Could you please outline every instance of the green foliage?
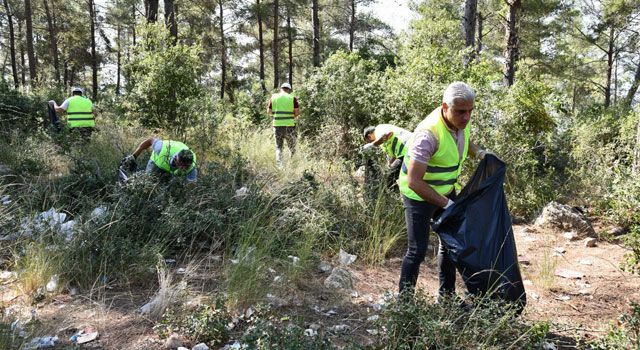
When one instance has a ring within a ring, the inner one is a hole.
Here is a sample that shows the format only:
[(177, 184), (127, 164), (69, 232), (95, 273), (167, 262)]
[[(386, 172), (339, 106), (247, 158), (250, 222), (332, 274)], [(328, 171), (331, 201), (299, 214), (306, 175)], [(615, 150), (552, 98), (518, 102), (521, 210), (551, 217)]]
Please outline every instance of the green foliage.
[(141, 26), (141, 40), (133, 49), (131, 60), (125, 67), (125, 71), (128, 81), (126, 100), (123, 105), (126, 117), (138, 120), (145, 126), (184, 130), (186, 126), (195, 124), (202, 118), (207, 116), (211, 110), (211, 104), (205, 97), (202, 85), (198, 83), (202, 69), (202, 63), (199, 57), (201, 50), (198, 45), (186, 45), (179, 42), (175, 42), (163, 24)]
[(210, 304), (203, 304), (199, 305), (194, 309), (190, 309), (183, 307), (172, 307), (167, 310), (159, 323), (154, 326), (154, 331), (162, 338), (166, 338), (175, 333), (183, 335), (192, 341), (197, 342), (203, 342), (213, 346), (218, 346), (228, 341), (230, 335), (227, 327), (231, 320), (231, 316), (227, 310), (223, 299), (218, 298)]
[(640, 349), (640, 304), (631, 301), (631, 308), (630, 313), (622, 315), (616, 325), (611, 323), (609, 331), (605, 336), (599, 338), (594, 341), (587, 344), (590, 349), (604, 350), (615, 349)]
[(19, 130), (23, 132), (31, 131), (42, 125), (45, 120), (46, 102), (40, 96), (32, 95), (26, 95), (17, 90), (10, 87), (6, 80), (0, 78), (0, 134), (6, 135), (13, 131)]
[(409, 300), (392, 301), (384, 311), (379, 322), (384, 331), (379, 345), (386, 349), (495, 349), (518, 348), (536, 348), (546, 337), (549, 330), (548, 324), (540, 323), (530, 325), (517, 318), (515, 309), (487, 298), (475, 300), (472, 308), (463, 308), (458, 299), (446, 299), (436, 303), (423, 293), (418, 291), (414, 298)]

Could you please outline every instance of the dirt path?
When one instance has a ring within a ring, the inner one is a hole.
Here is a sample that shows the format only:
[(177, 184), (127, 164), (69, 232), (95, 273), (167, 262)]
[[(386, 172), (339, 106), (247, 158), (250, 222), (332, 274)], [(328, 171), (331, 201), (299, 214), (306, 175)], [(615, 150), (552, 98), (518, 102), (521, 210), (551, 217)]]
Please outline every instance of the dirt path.
[[(630, 300), (640, 300), (640, 276), (634, 276), (618, 269), (626, 250), (614, 244), (599, 242), (597, 247), (585, 247), (583, 240), (569, 241), (560, 233), (536, 229), (530, 226), (515, 226), (514, 229), (528, 301), (523, 318), (553, 322), (553, 331), (569, 336), (579, 335), (587, 338), (603, 334), (608, 328), (609, 322), (628, 311)], [(94, 326), (100, 333), (100, 340), (88, 344), (87, 348), (108, 349), (163, 349), (163, 343), (152, 331), (153, 323), (138, 315), (138, 308), (146, 302), (156, 287), (150, 286), (143, 291), (135, 292), (106, 291), (100, 294), (72, 296), (61, 294), (38, 306), (24, 305), (24, 298), (16, 298), (9, 307), (14, 314), (28, 314), (35, 309), (41, 322), (37, 335), (58, 335), (68, 346), (68, 337), (83, 326)], [(335, 295), (325, 289), (321, 283), (326, 276), (318, 272), (311, 278), (299, 283), (297, 288), (288, 292), (298, 301), (282, 309), (283, 313), (302, 317), (309, 323), (317, 323), (325, 327), (343, 323), (349, 324), (352, 331), (344, 336), (366, 344), (372, 339), (365, 330), (371, 325), (367, 318), (378, 313), (373, 305), (386, 293), (396, 291), (401, 261), (400, 252), (380, 267), (364, 267), (356, 263), (351, 269), (355, 279), (355, 293), (348, 295)], [(422, 267), (417, 286), (435, 296), (438, 284), (435, 265), (435, 244), (430, 244), (430, 253)], [(199, 290), (194, 297), (206, 295), (217, 287), (217, 279), (213, 278), (197, 281), (191, 290)], [(557, 269), (565, 269), (585, 275), (581, 278), (573, 279), (554, 276)], [(458, 277), (458, 293), (465, 289)], [(209, 269), (205, 275), (215, 276)]]

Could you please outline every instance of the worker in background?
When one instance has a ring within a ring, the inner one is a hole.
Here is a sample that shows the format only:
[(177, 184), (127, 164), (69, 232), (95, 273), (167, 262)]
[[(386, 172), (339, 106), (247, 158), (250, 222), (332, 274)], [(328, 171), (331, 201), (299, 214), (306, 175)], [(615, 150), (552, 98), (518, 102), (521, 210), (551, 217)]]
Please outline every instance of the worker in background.
[(409, 131), (391, 124), (380, 124), (375, 127), (371, 126), (366, 127), (363, 132), (363, 138), (366, 143), (363, 147), (364, 152), (378, 147), (385, 151), (390, 171), (387, 178), (387, 187), (397, 187), (396, 180), (398, 177), (403, 159), (406, 154), (408, 149), (407, 144), (413, 134)]
[[(399, 287), (401, 293), (415, 288), (421, 263), (425, 258), (427, 250), (430, 221), (438, 209), (446, 209), (451, 206), (460, 187), (458, 180), (463, 163), (469, 154), (482, 160), (487, 152), (479, 148), (470, 141), (470, 121), (475, 99), (475, 92), (464, 82), (454, 82), (445, 89), (441, 105), (434, 110), (417, 126), (409, 143), (409, 150), (404, 159), (398, 182), (399, 188), (403, 198), (408, 236), (408, 248), (402, 263)], [(455, 294), (456, 267), (441, 242), (438, 253), (439, 285), (440, 296)]]
[[(84, 90), (79, 87), (73, 87), (71, 91), (72, 92), (72, 96), (66, 99), (61, 105), (57, 105), (55, 101), (49, 101), (49, 106), (57, 113), (66, 113), (67, 119), (67, 128), (73, 133), (77, 132), (84, 141), (88, 141), (90, 138), (95, 126), (96, 111), (91, 100), (84, 95)], [(55, 119), (52, 116), (52, 122), (59, 131), (59, 125), (57, 125), (57, 114)]]
[(296, 142), (297, 135), (296, 126), (300, 110), (297, 98), (291, 94), (292, 90), (290, 83), (283, 83), (279, 92), (272, 95), (268, 103), (267, 114), (273, 117), (273, 125), (276, 142), (276, 162), (278, 166), (282, 166), (282, 152), (284, 141), (286, 141), (292, 156), (295, 154)]
[(146, 149), (151, 148), (151, 155), (146, 167), (146, 174), (155, 175), (163, 179), (169, 179), (173, 176), (184, 177), (187, 183), (195, 183), (197, 179), (196, 156), (184, 143), (170, 140), (163, 140), (151, 137), (142, 142), (131, 155), (127, 156), (122, 162), (133, 162)]

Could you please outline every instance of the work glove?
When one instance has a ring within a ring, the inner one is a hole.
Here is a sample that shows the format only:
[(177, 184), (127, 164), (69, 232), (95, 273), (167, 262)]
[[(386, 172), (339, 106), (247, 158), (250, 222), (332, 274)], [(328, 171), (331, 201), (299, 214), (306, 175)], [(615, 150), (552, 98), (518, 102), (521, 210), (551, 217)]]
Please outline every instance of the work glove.
[(132, 154), (131, 155), (127, 155), (123, 160), (123, 162), (127, 163), (134, 162), (135, 162), (136, 157)]
[(442, 208), (446, 210), (448, 208), (455, 203), (450, 199), (449, 198), (447, 204)]
[(374, 148), (376, 146), (372, 143), (369, 143), (365, 144), (362, 148), (363, 152), (364, 150), (365, 152), (370, 150)]
[(480, 150), (477, 155), (477, 156), (479, 160), (483, 160), (484, 159), (486, 155), (491, 155), (497, 157), (495, 158), (499, 158), (496, 154), (490, 151), (484, 150)]

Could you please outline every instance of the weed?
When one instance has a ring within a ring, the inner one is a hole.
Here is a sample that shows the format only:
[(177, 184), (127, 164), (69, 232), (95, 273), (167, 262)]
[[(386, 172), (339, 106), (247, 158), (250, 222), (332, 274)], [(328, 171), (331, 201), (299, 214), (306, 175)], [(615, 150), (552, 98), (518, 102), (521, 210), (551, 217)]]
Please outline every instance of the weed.
[(543, 253), (542, 259), (539, 264), (538, 274), (536, 278), (537, 284), (546, 290), (552, 289), (555, 279), (555, 271), (558, 264), (558, 260), (553, 254), (550, 247), (545, 247)]
[(158, 324), (154, 326), (154, 330), (160, 337), (165, 338), (169, 337), (172, 333), (176, 333), (184, 335), (195, 342), (204, 342), (213, 346), (225, 343), (229, 338), (229, 333), (227, 326), (231, 322), (231, 318), (225, 307), (225, 300), (221, 298), (217, 298), (213, 302), (202, 305), (198, 305), (195, 309), (189, 309), (182, 307), (177, 307), (173, 306), (168, 309)]

